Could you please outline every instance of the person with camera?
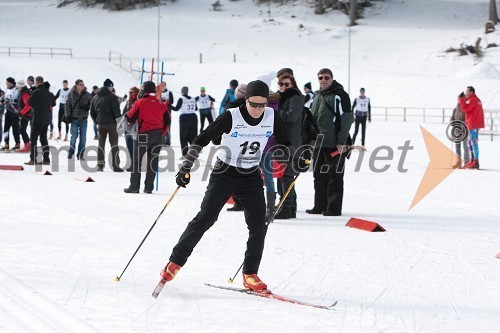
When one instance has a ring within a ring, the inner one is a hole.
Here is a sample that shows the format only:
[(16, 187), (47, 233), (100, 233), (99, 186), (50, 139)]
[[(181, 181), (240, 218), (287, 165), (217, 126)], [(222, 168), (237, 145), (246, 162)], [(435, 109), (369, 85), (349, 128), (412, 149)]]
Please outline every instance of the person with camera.
[(470, 162), (464, 165), (464, 168), (469, 169), (479, 169), (479, 153), (478, 138), (479, 130), (485, 127), (484, 114), (482, 103), (475, 93), (474, 87), (468, 86), (463, 94), (463, 96), (459, 97), (459, 104), (465, 115), (465, 121), (469, 132), (468, 143), (469, 149), (471, 152), (471, 158)]

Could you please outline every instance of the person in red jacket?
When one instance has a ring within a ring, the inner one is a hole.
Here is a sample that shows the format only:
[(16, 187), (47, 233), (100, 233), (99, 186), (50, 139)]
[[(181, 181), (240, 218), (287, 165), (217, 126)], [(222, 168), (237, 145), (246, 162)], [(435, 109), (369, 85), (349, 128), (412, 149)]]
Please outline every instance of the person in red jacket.
[(147, 154), (147, 169), (145, 182), (144, 193), (152, 193), (154, 186), (155, 173), (158, 167), (158, 159), (161, 148), (162, 140), (162, 134), (168, 122), (168, 115), (165, 104), (156, 98), (156, 87), (153, 81), (147, 81), (142, 84), (139, 96), (142, 96), (125, 115), (129, 123), (138, 123), (138, 137), (134, 144), (134, 151), (136, 152), (132, 161), (132, 169), (129, 187), (124, 189), (124, 193), (139, 193), (141, 174), (140, 175), (141, 164), (144, 154)]
[(468, 146), (472, 154), (470, 162), (463, 166), (464, 168), (473, 169), (479, 169), (479, 159), (478, 136), (479, 129), (480, 129), (485, 127), (484, 114), (481, 101), (475, 93), (474, 87), (468, 86), (463, 96), (459, 97), (459, 104), (465, 114), (465, 120), (469, 131)]
[(21, 116), (20, 123), (20, 133), (22, 137), (25, 146), (16, 152), (27, 153), (31, 151), (30, 138), (27, 132), (27, 128), (31, 120), (32, 116), (32, 107), (28, 104), (28, 100), (31, 96), (31, 92), (29, 88), (25, 84), (24, 80), (20, 80), (16, 83), (20, 94), (18, 101), (19, 111)]

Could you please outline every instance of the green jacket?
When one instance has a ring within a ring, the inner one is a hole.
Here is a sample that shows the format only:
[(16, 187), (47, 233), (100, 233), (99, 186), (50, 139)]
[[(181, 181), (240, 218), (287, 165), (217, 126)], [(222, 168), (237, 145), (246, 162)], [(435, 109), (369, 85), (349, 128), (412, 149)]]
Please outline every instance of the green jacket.
[[(318, 125), (320, 132), (324, 137), (322, 147), (334, 148), (339, 144), (346, 144), (350, 129), (354, 119), (350, 104), (350, 98), (343, 88), (337, 81), (333, 81), (332, 85), (326, 90), (320, 90), (316, 92), (313, 102), (311, 106), (311, 111)], [(325, 104), (332, 106), (330, 110)], [(334, 118), (334, 112), (338, 115)]]

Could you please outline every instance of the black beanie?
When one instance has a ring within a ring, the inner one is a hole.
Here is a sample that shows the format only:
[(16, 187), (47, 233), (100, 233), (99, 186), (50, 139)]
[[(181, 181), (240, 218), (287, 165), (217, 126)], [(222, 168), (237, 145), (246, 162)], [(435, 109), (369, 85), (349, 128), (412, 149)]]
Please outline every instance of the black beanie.
[(104, 81), (104, 82), (103, 86), (106, 87), (114, 87), (114, 85), (112, 81), (108, 78)]
[(34, 77), (30, 75), (31, 76), (28, 76), (27, 80), (32, 82), (36, 82), (35, 81)]
[(267, 98), (269, 97), (269, 89), (268, 85), (264, 82), (259, 80), (255, 80), (248, 83), (246, 88), (245, 97), (247, 99), (253, 96), (259, 96)]
[(156, 86), (154, 82), (150, 81), (145, 81), (143, 84), (143, 89), (144, 93), (155, 93), (156, 91)]
[(44, 88), (48, 90), (50, 87), (51, 86), (49, 82), (47, 81), (45, 82), (44, 83)]
[(310, 90), (312, 90), (311, 82), (307, 82), (304, 86), (304, 88), (306, 88)]
[(14, 85), (16, 85), (16, 82), (14, 78), (10, 77), (9, 77), (5, 80), (8, 82)]
[(232, 87), (234, 89), (236, 89), (239, 83), (238, 82), (236, 79), (232, 79), (234, 80), (231, 80), (229, 84), (231, 88)]

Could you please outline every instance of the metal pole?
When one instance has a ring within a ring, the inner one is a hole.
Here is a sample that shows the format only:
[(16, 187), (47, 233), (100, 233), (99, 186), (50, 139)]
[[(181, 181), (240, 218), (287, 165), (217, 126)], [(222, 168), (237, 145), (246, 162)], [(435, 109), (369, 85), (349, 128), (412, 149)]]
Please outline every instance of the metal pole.
[[(157, 52), (157, 72), (160, 72), (160, 8), (161, 0), (158, 0), (158, 29)], [(156, 78), (159, 79), (159, 76)], [(157, 83), (159, 83), (158, 80)]]

